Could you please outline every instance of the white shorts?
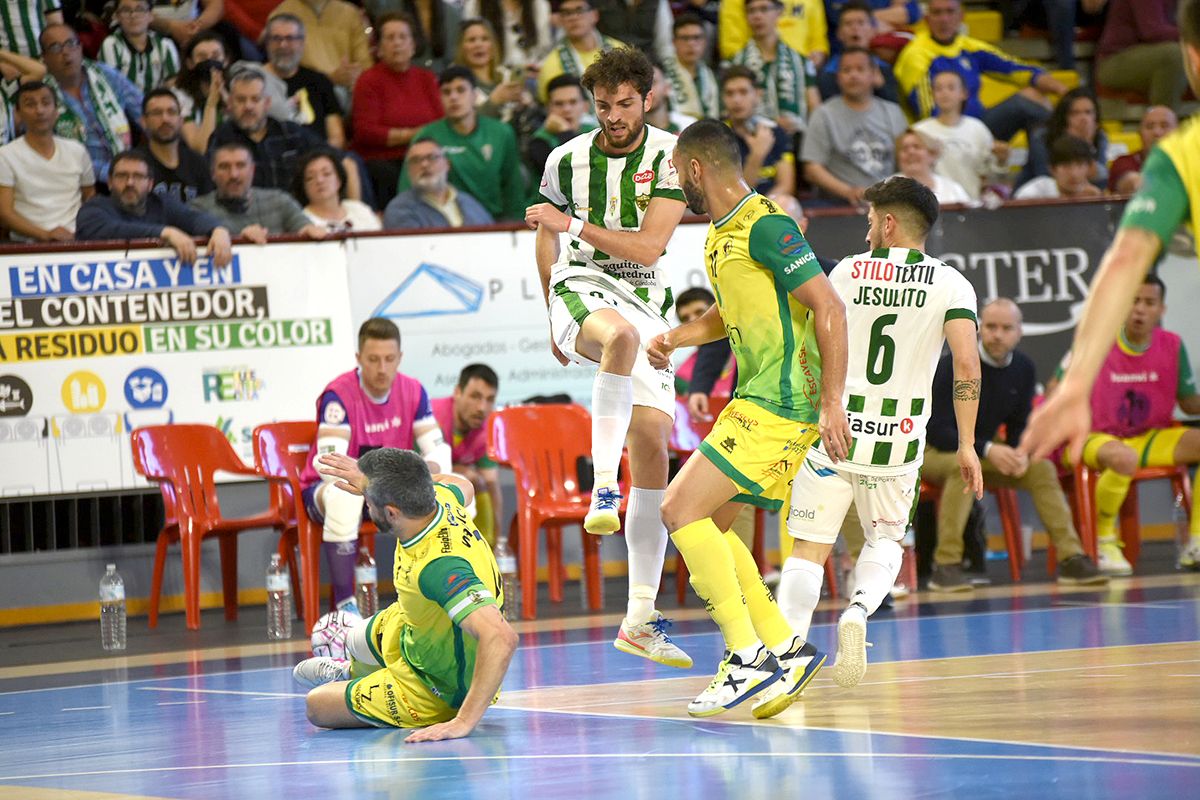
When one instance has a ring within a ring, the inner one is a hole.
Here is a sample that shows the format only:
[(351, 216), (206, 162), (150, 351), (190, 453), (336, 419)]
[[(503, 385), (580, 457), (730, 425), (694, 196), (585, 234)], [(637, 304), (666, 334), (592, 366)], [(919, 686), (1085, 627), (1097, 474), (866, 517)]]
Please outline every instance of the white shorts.
[(794, 538), (816, 543), (831, 545), (835, 542), (852, 502), (856, 509), (868, 543), (874, 543), (880, 536), (897, 542), (902, 539), (910, 523), (919, 487), (919, 468), (899, 476), (881, 477), (861, 474), (848, 470), (817, 465), (807, 458), (794, 478), (787, 522), (788, 533)]
[(551, 284), (548, 310), (551, 326), (551, 335), (557, 347), (570, 360), (580, 364), (593, 366), (597, 363), (577, 352), (576, 343), (583, 320), (592, 312), (603, 309), (612, 309), (637, 329), (641, 341), (640, 349), (631, 373), (633, 385), (633, 404), (658, 409), (673, 419), (675, 408), (674, 370), (670, 365), (661, 371), (651, 366), (645, 353), (646, 346), (653, 337), (669, 330), (670, 326), (659, 313), (635, 295), (600, 273), (593, 276), (576, 275)]

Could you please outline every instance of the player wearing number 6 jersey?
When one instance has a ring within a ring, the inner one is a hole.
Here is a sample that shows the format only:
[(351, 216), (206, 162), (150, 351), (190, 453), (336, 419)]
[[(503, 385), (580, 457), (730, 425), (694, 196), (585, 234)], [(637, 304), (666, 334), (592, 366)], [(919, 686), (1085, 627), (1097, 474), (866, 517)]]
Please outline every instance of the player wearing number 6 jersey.
[(837, 464), (818, 442), (813, 446), (793, 483), (787, 529), (796, 542), (784, 565), (779, 591), (780, 606), (797, 635), (805, 638), (820, 595), (824, 564), (853, 501), (867, 541), (854, 568), (854, 595), (839, 622), (839, 648), (833, 677), (840, 686), (856, 686), (865, 670), (865, 624), (892, 586), (901, 566), (902, 540), (916, 503), (933, 379), (945, 337), (954, 360), (954, 403), (958, 434), (958, 462), (968, 489), (982, 497), (982, 472), (973, 444), (981, 371), (976, 341), (976, 297), (973, 287), (957, 270), (923, 252), (927, 233), (938, 217), (938, 201), (929, 189), (908, 177), (892, 177), (869, 188), (864, 194), (869, 206), (868, 252), (843, 259), (830, 274), (830, 281), (846, 305), (850, 347), (844, 400), (854, 441), (846, 459)]
[[(645, 343), (669, 327), (665, 317), (672, 305), (670, 285), (657, 263), (684, 210), (683, 196), (671, 157), (676, 137), (644, 123), (651, 104), (652, 66), (641, 52), (619, 47), (601, 54), (584, 73), (581, 84), (593, 95), (600, 129), (579, 136), (551, 151), (539, 189), (545, 202), (527, 208), (526, 222), (537, 230), (536, 257), (550, 321), (552, 350), (560, 363), (599, 364), (592, 391), (592, 451), (596, 484), (583, 526), (589, 533), (606, 534), (618, 530), (621, 495), (616, 482), (622, 449), (628, 437), (632, 488), (625, 517), (629, 570), (629, 596), (626, 616), (614, 644), (617, 649), (670, 666), (689, 668), (693, 661), (665, 635), (666, 622), (654, 608), (664, 561), (667, 536), (659, 511), (668, 477), (668, 445), (674, 414), (674, 377), (670, 365), (652, 368), (645, 355)], [(565, 254), (559, 250), (561, 233), (569, 234)]]

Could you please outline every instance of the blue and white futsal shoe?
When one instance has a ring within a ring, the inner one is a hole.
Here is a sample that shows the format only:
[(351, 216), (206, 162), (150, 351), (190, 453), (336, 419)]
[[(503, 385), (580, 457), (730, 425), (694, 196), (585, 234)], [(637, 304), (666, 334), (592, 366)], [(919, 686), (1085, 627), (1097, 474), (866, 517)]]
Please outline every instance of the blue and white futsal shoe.
[(774, 655), (764, 646), (760, 645), (755, 657), (750, 663), (745, 663), (735, 654), (727, 651), (710, 685), (688, 705), (688, 714), (695, 717), (707, 717), (722, 713), (757, 695), (783, 678), (784, 672)]
[(752, 713), (754, 717), (761, 719), (772, 717), (784, 711), (800, 697), (803, 690), (812, 680), (825, 663), (827, 656), (810, 643), (805, 642), (798, 637), (793, 637), (793, 641), (787, 652), (777, 658), (779, 664), (784, 673), (783, 678), (761, 696), (760, 700), (752, 706)]
[(584, 528), (588, 533), (605, 535), (615, 533), (620, 527), (619, 510), (622, 497), (619, 488), (615, 485), (594, 488), (589, 509), (584, 521)]

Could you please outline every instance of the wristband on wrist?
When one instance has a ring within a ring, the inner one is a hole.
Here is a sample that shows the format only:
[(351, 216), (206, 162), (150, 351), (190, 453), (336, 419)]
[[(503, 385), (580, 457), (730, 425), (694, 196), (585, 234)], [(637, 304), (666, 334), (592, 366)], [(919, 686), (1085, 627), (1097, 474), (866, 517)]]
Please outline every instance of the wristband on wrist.
[(584, 226), (584, 221), (577, 218), (572, 218), (568, 226), (567, 231), (572, 237), (580, 237)]

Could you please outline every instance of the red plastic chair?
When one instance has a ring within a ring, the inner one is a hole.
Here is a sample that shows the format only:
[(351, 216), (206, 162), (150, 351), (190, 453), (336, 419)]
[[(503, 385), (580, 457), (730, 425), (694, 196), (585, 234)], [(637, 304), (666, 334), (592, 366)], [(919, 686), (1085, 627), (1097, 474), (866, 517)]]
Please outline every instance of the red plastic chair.
[(234, 621), (238, 613), (237, 590), (237, 533), (256, 528), (285, 528), (285, 515), (275, 503), (262, 513), (245, 518), (227, 519), (221, 515), (214, 476), (219, 472), (263, 478), (258, 471), (243, 464), (221, 431), (212, 426), (199, 424), (171, 424), (138, 428), (131, 435), (134, 465), (140, 475), (158, 483), (163, 497), (167, 523), (158, 536), (152, 582), (149, 627), (156, 628), (167, 549), (172, 542), (181, 542), (187, 627), (193, 631), (200, 628), (200, 544), (206, 536), (219, 536), (225, 618)]
[[(1132, 479), (1130, 489), (1120, 510), (1119, 527), (1125, 558), (1135, 567), (1140, 554), (1140, 507), (1136, 483), (1152, 480), (1171, 480), (1173, 493), (1182, 497), (1183, 506), (1190, 519), (1192, 504), (1192, 486), (1187, 464), (1167, 467), (1144, 467), (1137, 470)], [(1097, 553), (1095, 484), (1100, 472), (1084, 466), (1078, 466), (1071, 471), (1072, 488), (1071, 497), (1079, 533), (1085, 552), (1095, 561)]]
[[(1020, 582), (1023, 563), (1021, 535), (1021, 520), (1016, 492), (1012, 487), (985, 487), (996, 498), (1008, 557), (1011, 579), (1015, 582)], [(936, 507), (941, 498), (942, 487), (922, 481), (920, 487), (920, 501), (933, 501)]]
[[(315, 440), (317, 424), (310, 420), (262, 424), (253, 430), (256, 465), (262, 474), (281, 479), (272, 489), (278, 493), (278, 503), (287, 524), (279, 540), (279, 554), (288, 563), (298, 609), (304, 618), (306, 632), (310, 633), (320, 613), (320, 556), (322, 540), (322, 530), (308, 518), (301, 493), (300, 475), (311, 458), (311, 449)], [(375, 554), (374, 534), (377, 528), (367, 520), (360, 528), (360, 542)], [(299, 569), (296, 562), (297, 549), (299, 553)]]
[[(547, 549), (551, 564), (551, 595), (553, 599), (555, 581), (561, 582), (562, 571), (554, 566), (555, 562), (561, 565), (561, 525), (581, 524), (588, 510), (590, 493), (579, 490), (577, 464), (591, 455), (591, 422), (589, 413), (579, 405), (547, 405), (510, 406), (492, 414), (488, 440), (489, 455), (496, 461), (512, 468), (516, 479), (516, 546), (522, 592), (522, 618), (536, 619), (537, 591), (537, 536), (542, 527), (548, 528)], [(582, 533), (584, 566), (589, 610), (598, 610), (602, 607), (601, 588), (600, 540), (598, 536)], [(621, 514), (626, 509), (622, 501)]]

